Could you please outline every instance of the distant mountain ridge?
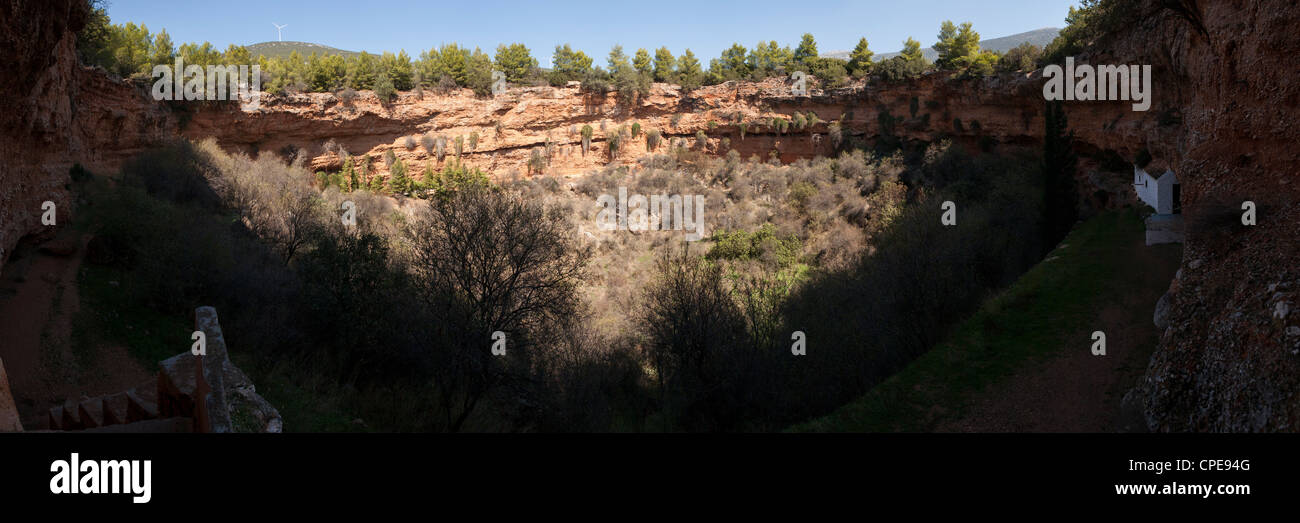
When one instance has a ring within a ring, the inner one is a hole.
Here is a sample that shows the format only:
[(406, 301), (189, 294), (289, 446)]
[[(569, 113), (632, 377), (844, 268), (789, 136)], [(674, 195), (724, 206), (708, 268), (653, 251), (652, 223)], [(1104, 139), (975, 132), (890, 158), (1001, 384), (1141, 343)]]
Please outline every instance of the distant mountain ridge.
[[(993, 39), (981, 40), (980, 44), (982, 49), (1004, 52), (1026, 42), (1039, 46), (1044, 47), (1057, 37), (1062, 29), (1059, 28), (1043, 28)], [(822, 52), (819, 56), (843, 59), (847, 60), (851, 52), (850, 50)], [(876, 62), (894, 57), (900, 54), (898, 51), (888, 53), (877, 53), (871, 58)], [(923, 54), (927, 60), (934, 61), (938, 55), (932, 47), (924, 47)]]
[(268, 58), (287, 58), (296, 50), (304, 59), (314, 53), (321, 56), (328, 55), (340, 55), (347, 58), (360, 54), (358, 52), (343, 50), (332, 47), (314, 43), (293, 41), (268, 41), (245, 46), (253, 57), (263, 55)]

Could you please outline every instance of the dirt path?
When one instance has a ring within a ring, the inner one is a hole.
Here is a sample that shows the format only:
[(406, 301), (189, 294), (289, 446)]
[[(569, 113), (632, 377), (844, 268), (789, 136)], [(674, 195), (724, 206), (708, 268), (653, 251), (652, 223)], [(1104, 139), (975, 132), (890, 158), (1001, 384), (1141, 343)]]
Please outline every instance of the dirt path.
[[(1140, 240), (1131, 248), (1133, 272), (1139, 274), (1120, 296), (1098, 312), (1094, 324), (1081, 326), (1067, 337), (1074, 342), (1056, 349), (1055, 356), (1026, 366), (1010, 378), (976, 395), (963, 417), (937, 427), (943, 432), (1114, 432), (1120, 428), (1120, 403), (1123, 396), (1142, 374), (1159, 339), (1159, 333), (1152, 320), (1156, 303), (1167, 287), (1178, 267), (1177, 258), (1160, 254)], [(1099, 330), (1106, 334), (1107, 354), (1102, 358), (1091, 354), (1091, 332)]]
[(23, 424), (28, 429), (45, 428), (48, 409), (68, 399), (75, 400), (123, 390), (149, 379), (151, 374), (131, 358), (124, 347), (99, 344), (77, 335), (80, 300), (76, 284), (87, 238), (68, 227), (55, 238), (38, 246), (22, 242), (0, 277), (0, 351)]

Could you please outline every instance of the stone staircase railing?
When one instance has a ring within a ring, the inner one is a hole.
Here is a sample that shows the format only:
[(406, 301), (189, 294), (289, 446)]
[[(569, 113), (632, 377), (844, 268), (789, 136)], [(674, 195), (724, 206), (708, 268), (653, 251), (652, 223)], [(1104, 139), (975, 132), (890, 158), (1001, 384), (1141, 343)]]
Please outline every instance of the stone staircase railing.
[[(196, 309), (195, 318), (196, 330), (203, 331), (206, 342), (206, 355), (198, 356), (185, 352), (160, 362), (157, 379), (125, 391), (92, 398), (78, 402), (69, 399), (64, 405), (50, 409), (47, 426), (51, 430), (81, 430), (97, 432), (282, 432), (283, 423), (278, 411), (257, 393), (250, 379), (229, 360), (224, 337), (214, 308), (206, 306)], [(4, 382), (0, 369), (0, 385)]]

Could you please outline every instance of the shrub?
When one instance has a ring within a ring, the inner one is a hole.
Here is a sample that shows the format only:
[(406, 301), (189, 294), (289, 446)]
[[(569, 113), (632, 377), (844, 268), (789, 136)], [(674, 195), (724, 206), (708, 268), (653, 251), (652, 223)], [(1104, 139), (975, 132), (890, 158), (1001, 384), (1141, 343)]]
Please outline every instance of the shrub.
[(885, 82), (901, 82), (917, 78), (926, 72), (928, 66), (923, 59), (917, 60), (908, 59), (901, 56), (897, 56), (881, 62), (874, 68), (876, 77)]
[(847, 85), (848, 81), (848, 74), (847, 65), (845, 61), (833, 58), (812, 58), (807, 61), (811, 70), (811, 73), (821, 81), (823, 86), (827, 88), (838, 88)]
[(1029, 42), (1025, 42), (1009, 50), (998, 60), (996, 69), (1000, 72), (1010, 72), (1031, 71), (1036, 69), (1038, 63), (1042, 56), (1043, 52), (1042, 48)]
[(657, 149), (661, 140), (661, 135), (660, 131), (656, 129), (646, 131), (646, 149), (648, 152), (652, 152)]
[(840, 123), (837, 121), (835, 122), (831, 122), (828, 126), (828, 135), (835, 147), (839, 147), (843, 140), (842, 128)]
[(589, 151), (592, 138), (594, 134), (594, 129), (589, 124), (585, 124), (581, 129), (582, 149), (584, 155)]
[(396, 95), (396, 91), (391, 80), (387, 74), (381, 73), (377, 78), (375, 83), (374, 92), (379, 99), (381, 103), (386, 104), (390, 103)]
[(621, 146), (622, 140), (621, 134), (617, 132), (606, 133), (606, 140), (609, 154), (609, 158), (611, 161), (615, 159)]
[(346, 105), (351, 105), (358, 96), (356, 91), (349, 87), (341, 90), (335, 96)]
[(721, 266), (691, 255), (685, 248), (668, 250), (656, 263), (656, 277), (646, 290), (639, 324), (645, 335), (650, 364), (655, 368), (666, 417), (673, 420), (685, 430), (717, 430), (734, 427), (735, 419), (740, 414), (723, 394), (709, 392), (730, 385), (737, 385), (729, 376), (738, 371), (732, 358), (745, 347), (743, 316), (725, 285), (725, 279)]

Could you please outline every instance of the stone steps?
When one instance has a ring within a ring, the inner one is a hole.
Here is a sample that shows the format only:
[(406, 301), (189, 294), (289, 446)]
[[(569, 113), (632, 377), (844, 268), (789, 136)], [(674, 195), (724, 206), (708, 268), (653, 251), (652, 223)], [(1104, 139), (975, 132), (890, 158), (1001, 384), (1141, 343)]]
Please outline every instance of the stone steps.
[(52, 408), (49, 413), (47, 424), (49, 430), (58, 430), (69, 431), (101, 428), (117, 425), (131, 424), (158, 418), (157, 393), (157, 382), (148, 381), (126, 391), (94, 397), (78, 402), (70, 399), (65, 401), (63, 405)]

